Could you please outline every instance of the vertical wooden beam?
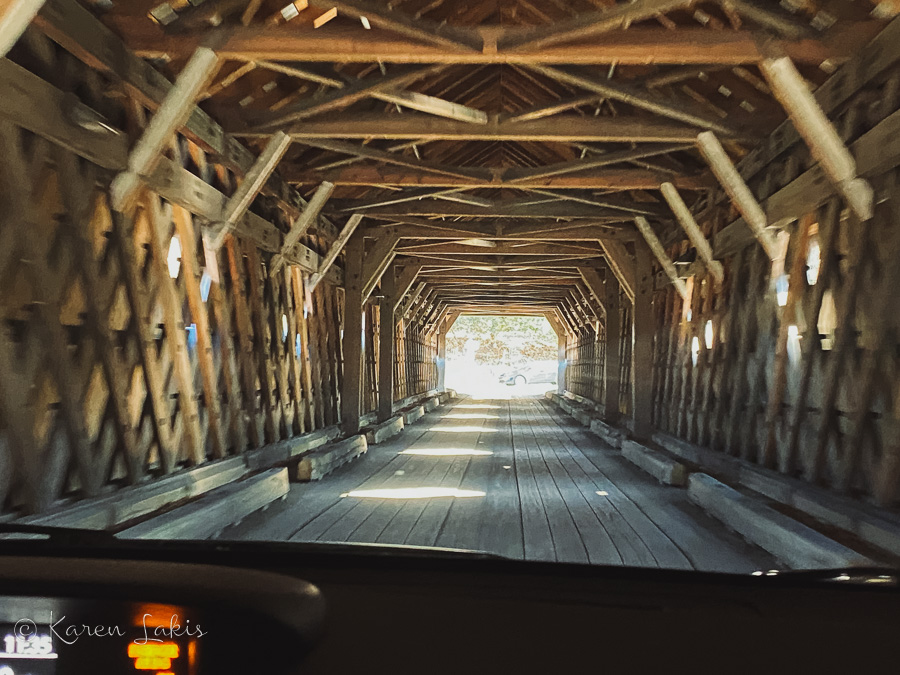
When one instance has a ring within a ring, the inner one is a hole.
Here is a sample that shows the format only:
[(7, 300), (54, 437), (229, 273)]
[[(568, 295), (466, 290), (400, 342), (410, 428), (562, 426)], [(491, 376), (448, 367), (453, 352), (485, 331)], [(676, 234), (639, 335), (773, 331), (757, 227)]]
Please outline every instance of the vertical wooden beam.
[(194, 464), (202, 464), (206, 459), (203, 437), (200, 427), (199, 408), (194, 389), (193, 372), (188, 352), (182, 306), (167, 264), (167, 256), (170, 242), (169, 221), (158, 196), (148, 193), (145, 205), (150, 222), (152, 257), (159, 282), (159, 300), (162, 305), (166, 328), (166, 336), (172, 351), (172, 358), (179, 389), (179, 404), (185, 427), (185, 437), (188, 455)]
[(310, 338), (308, 324), (306, 317), (306, 305), (305, 301), (306, 293), (302, 276), (302, 271), (294, 266), (287, 271), (290, 273), (295, 301), (295, 319), (297, 326), (297, 333), (300, 338), (300, 354), (299, 358), (300, 364), (304, 415), (308, 422), (307, 429), (311, 431), (316, 428), (316, 393), (313, 389), (313, 383), (311, 369)]
[(285, 262), (285, 258), (302, 237), (313, 224), (334, 190), (334, 185), (326, 181), (321, 184), (292, 225), (289, 232), (285, 235), (281, 250), (272, 257), (271, 268), (273, 272), (278, 272)]
[(17, 41), (44, 4), (45, 0), (1, 0), (0, 5), (0, 58), (4, 57)]
[(393, 313), (396, 291), (395, 267), (391, 264), (383, 275), (381, 281), (381, 290), (383, 297), (380, 304), (379, 355), (378, 388), (378, 418), (379, 422), (387, 421), (392, 415), (394, 380), (395, 328)]
[(218, 66), (218, 57), (212, 49), (200, 46), (194, 53), (146, 127), (129, 155), (127, 170), (117, 175), (110, 186), (111, 202), (114, 209), (120, 211), (128, 209), (137, 193), (142, 177), (148, 175), (157, 164), (172, 136), (187, 120), (199, 96), (206, 89)]
[(804, 139), (812, 154), (822, 166), (859, 219), (865, 221), (872, 218), (874, 205), (874, 193), (868, 182), (857, 177), (855, 160), (789, 57), (765, 59), (759, 64), (760, 69), (799, 133)]
[(440, 391), (445, 391), (446, 357), (446, 331), (443, 324), (439, 328), (436, 338), (437, 342), (437, 389)]
[[(778, 329), (775, 350), (773, 379), (768, 399), (766, 418), (766, 440), (760, 461), (765, 466), (772, 466), (776, 456), (778, 427), (783, 415), (782, 406), (786, 395), (788, 355), (789, 327), (797, 321), (798, 302), (801, 298), (805, 284), (804, 274), (809, 240), (809, 229), (815, 218), (815, 214), (806, 214), (799, 220), (791, 267), (789, 274), (789, 284), (787, 301), (778, 319)], [(814, 339), (811, 334), (808, 339)]]
[(647, 438), (651, 435), (653, 351), (654, 323), (652, 308), (653, 279), (650, 250), (638, 244), (635, 248), (635, 276), (637, 281), (633, 310), (632, 387), (632, 401), (633, 431), (638, 438)]
[(648, 221), (643, 216), (635, 216), (635, 223), (638, 229), (641, 233), (650, 249), (660, 263), (676, 290), (684, 300), (687, 296), (687, 290), (684, 281), (680, 278), (674, 265), (666, 253), (661, 243), (652, 229)]
[(673, 184), (668, 182), (662, 182), (661, 187), (662, 193), (683, 229), (696, 249), (700, 257), (714, 278), (717, 285), (721, 285), (724, 280), (724, 269), (722, 264), (715, 259), (710, 245), (690, 211)]
[(213, 348), (207, 308), (202, 299), (200, 285), (200, 271), (198, 267), (195, 233), (190, 213), (181, 207), (173, 205), (173, 216), (182, 251), (182, 272), (184, 276), (186, 292), (190, 312), (196, 326), (197, 340), (197, 357), (203, 383), (204, 397), (214, 456), (218, 458), (226, 456), (225, 445), (221, 424), (221, 411), (218, 390), (217, 377), (213, 360)]
[(353, 435), (359, 430), (361, 373), (362, 365), (362, 277), (364, 257), (364, 237), (362, 231), (358, 231), (348, 240), (345, 271), (345, 292), (343, 342), (343, 376), (341, 396), (341, 427), (344, 435)]
[(604, 305), (606, 309), (605, 337), (606, 343), (604, 353), (604, 420), (610, 424), (617, 424), (619, 417), (619, 397), (621, 360), (619, 338), (621, 330), (620, 295), (620, 284), (613, 274), (607, 273), (604, 283)]
[(722, 186), (767, 254), (770, 260), (775, 260), (778, 256), (778, 247), (772, 234), (767, 228), (767, 217), (713, 132), (706, 131), (698, 134), (698, 144), (701, 152)]

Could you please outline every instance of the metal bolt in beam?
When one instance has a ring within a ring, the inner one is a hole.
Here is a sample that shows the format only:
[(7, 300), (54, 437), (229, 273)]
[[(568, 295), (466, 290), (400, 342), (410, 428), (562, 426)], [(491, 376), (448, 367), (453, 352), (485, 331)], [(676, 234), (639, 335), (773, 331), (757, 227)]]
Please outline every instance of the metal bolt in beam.
[(686, 233), (715, 280), (716, 284), (721, 284), (724, 280), (724, 269), (722, 264), (715, 259), (710, 245), (690, 211), (675, 187), (670, 182), (664, 182), (660, 185), (662, 193), (680, 224)]

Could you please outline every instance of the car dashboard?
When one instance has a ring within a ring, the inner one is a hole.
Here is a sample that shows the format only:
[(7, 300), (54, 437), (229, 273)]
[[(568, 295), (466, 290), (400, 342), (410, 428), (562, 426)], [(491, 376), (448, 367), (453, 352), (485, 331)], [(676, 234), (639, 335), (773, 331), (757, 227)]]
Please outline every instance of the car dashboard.
[(189, 542), (136, 542), (106, 547), (54, 547), (27, 542), (6, 542), (0, 555), (0, 675), (91, 673), (364, 673), (575, 672), (587, 667), (594, 671), (635, 672), (686, 666), (696, 672), (864, 672), (895, 658), (900, 616), (896, 577), (881, 570), (746, 576), (521, 562), (462, 552), (409, 550), (386, 547)]

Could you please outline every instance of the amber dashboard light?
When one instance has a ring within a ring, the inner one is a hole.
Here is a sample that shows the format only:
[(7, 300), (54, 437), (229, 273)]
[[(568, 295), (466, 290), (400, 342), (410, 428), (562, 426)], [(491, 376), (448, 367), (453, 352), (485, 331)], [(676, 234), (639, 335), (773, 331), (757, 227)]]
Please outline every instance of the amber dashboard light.
[(164, 643), (139, 644), (133, 642), (128, 645), (128, 657), (134, 659), (134, 669), (144, 671), (148, 670), (163, 671), (171, 668), (173, 659), (177, 659), (180, 653), (179, 646), (175, 643), (168, 642)]

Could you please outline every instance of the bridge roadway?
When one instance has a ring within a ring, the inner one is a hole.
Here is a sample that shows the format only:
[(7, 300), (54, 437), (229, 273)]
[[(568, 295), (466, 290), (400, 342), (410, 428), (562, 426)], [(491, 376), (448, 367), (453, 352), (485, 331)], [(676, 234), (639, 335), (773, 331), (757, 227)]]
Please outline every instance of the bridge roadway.
[(466, 397), (433, 412), (391, 440), (369, 448), (368, 454), (315, 483), (293, 484), (287, 499), (223, 532), (222, 539), (384, 543), (476, 549), (520, 559), (747, 573), (783, 567), (764, 551), (749, 544), (688, 501), (685, 489), (661, 485), (622, 458), (621, 454), (537, 397), (518, 396), (480, 400)]

